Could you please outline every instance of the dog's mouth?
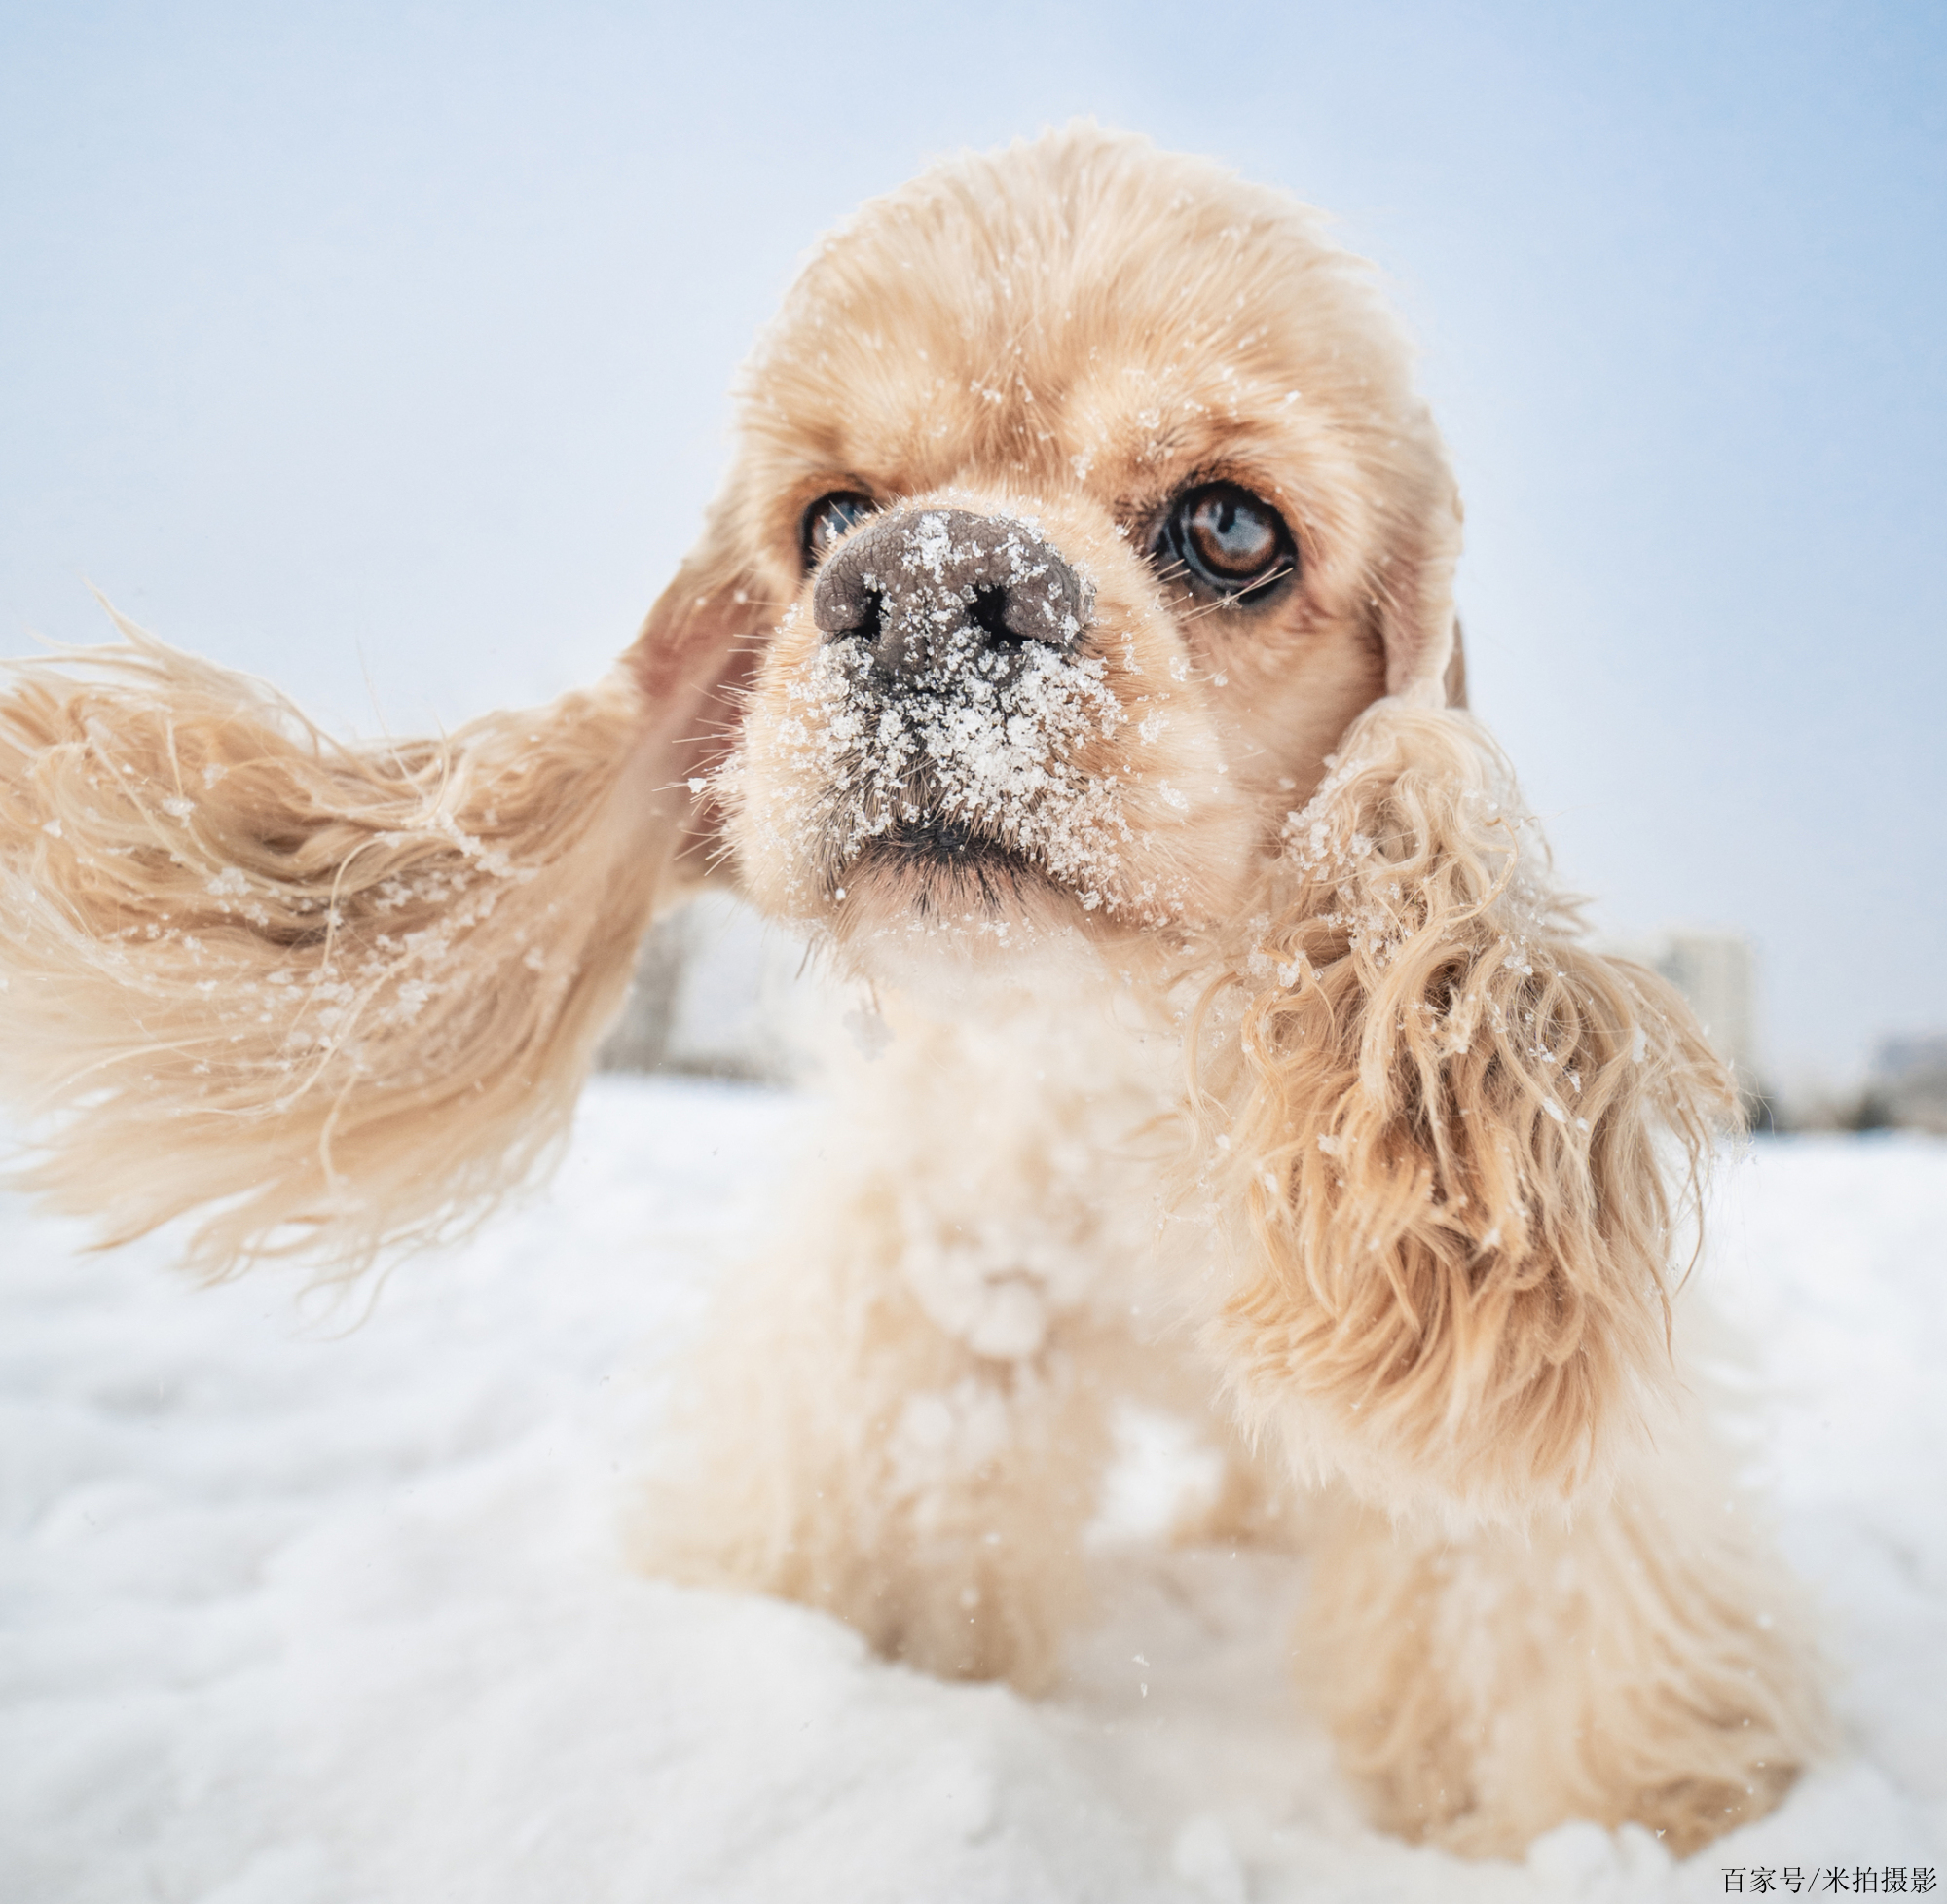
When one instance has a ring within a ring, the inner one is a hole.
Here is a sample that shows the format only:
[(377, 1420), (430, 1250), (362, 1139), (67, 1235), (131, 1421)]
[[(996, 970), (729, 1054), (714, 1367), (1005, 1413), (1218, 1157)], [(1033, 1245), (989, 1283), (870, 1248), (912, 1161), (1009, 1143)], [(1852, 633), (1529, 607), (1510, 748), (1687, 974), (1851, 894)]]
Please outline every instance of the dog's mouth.
[(937, 813), (902, 819), (864, 842), (844, 877), (855, 885), (874, 876), (893, 881), (910, 906), (922, 915), (940, 910), (964, 911), (974, 909), (992, 916), (1011, 911), (1049, 883), (1046, 870), (1018, 849), (969, 822)]

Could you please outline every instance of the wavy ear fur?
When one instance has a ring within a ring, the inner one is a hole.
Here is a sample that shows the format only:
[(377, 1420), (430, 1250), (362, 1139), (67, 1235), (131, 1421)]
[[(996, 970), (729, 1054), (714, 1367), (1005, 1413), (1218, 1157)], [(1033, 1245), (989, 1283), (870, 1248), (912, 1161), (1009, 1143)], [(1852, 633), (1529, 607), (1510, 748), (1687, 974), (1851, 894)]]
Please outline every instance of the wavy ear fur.
[(26, 1182), (56, 1208), (97, 1216), (111, 1244), (207, 1205), (189, 1251), (192, 1265), (213, 1276), (270, 1255), (356, 1269), (383, 1247), (448, 1234), (524, 1179), (563, 1134), (594, 1044), (619, 1001), (681, 817), (666, 772), (668, 746), (628, 673), (533, 713), (489, 715), (442, 742), (340, 746), (264, 685), (176, 652), (117, 616), (125, 643), (14, 669), (0, 716), (0, 1089), (46, 1121)]
[(1237, 1021), (1228, 1078), (1207, 1080), (1231, 1113), (1226, 1157), (1248, 1219), (1243, 1276), (1210, 1327), (1250, 1421), (1280, 1430), (1299, 1461), (1395, 1510), (1415, 1502), (1455, 1525), (1520, 1519), (1606, 1482), (1675, 1385), (1669, 1350), (1669, 1272), (1680, 1227), (1664, 1170), (1672, 1143), (1696, 1179), (1733, 1092), (1683, 1004), (1657, 976), (1583, 946), (1573, 909), (1549, 889), (1546, 849), (1520, 808), (1507, 763), (1471, 716), (1386, 700), (1359, 717), (1317, 796), (1291, 820), (1255, 942), (1206, 998), (1206, 1011)]

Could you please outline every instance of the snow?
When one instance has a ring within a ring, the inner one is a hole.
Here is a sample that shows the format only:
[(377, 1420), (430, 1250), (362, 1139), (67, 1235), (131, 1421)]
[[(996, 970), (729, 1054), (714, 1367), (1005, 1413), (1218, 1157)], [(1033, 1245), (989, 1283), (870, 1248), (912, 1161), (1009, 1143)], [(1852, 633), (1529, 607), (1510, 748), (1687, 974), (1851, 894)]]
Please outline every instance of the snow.
[(1348, 1900), (1682, 1899), (1723, 1895), (1722, 1867), (1947, 1864), (1947, 1390), (1933, 1371), (1947, 1333), (1947, 1144), (1915, 1139), (1773, 1140), (1726, 1170), (1707, 1283), (1750, 1338), (1751, 1457), (1778, 1507), (1785, 1550), (1822, 1601), (1845, 1740), (1776, 1814), (1676, 1866), (1646, 1832), (1563, 1825), (1517, 1864), (1465, 1864), (1369, 1831), (1284, 1675), (1282, 1635), (1303, 1578), (1288, 1558), (1144, 1545), (1157, 1492), (1197, 1456), (1166, 1423), (1132, 1421), (1100, 1555), (1104, 1608), (1049, 1700), (934, 1682), (872, 1659), (849, 1630), (797, 1606), (674, 1588), (631, 1570), (625, 1542), (632, 1474), (653, 1438), (664, 1381), (717, 1273), (759, 1245), (780, 1159), (820, 1122), (818, 1100), (721, 1084), (609, 1078), (595, 1082), (555, 1188), (460, 1247), (335, 1299), (269, 1272), (204, 1291), (172, 1274), (165, 1238), (111, 1255), (78, 1254), (79, 1230), (0, 1199), (0, 1895), (14, 1903), (313, 1904), (714, 1901)]

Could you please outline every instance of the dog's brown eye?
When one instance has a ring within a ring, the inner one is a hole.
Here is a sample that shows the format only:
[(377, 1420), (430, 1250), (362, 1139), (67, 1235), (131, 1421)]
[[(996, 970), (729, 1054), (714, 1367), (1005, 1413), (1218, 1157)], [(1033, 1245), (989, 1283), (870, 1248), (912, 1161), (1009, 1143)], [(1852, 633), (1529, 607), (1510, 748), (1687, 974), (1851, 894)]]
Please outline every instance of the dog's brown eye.
[(1233, 483), (1201, 484), (1179, 496), (1156, 535), (1153, 551), (1163, 563), (1181, 563), (1193, 581), (1223, 599), (1267, 591), (1298, 571), (1296, 545), (1281, 516), (1267, 504)]
[(870, 496), (858, 492), (834, 492), (820, 497), (807, 508), (802, 518), (800, 535), (802, 564), (806, 572), (817, 567), (833, 545), (859, 522), (875, 511), (877, 506)]

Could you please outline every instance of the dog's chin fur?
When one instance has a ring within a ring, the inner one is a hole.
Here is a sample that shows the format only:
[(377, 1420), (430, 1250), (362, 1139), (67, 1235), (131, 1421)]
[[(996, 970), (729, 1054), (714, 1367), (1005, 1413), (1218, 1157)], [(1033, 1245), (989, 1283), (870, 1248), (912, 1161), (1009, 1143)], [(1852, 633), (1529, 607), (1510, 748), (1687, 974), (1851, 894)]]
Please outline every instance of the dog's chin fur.
[[(1231, 1541), (1289, 1533), (1301, 1488), (1316, 1494), (1310, 1608), (1298, 1651), (1348, 1768), (1391, 1829), (1499, 1855), (1563, 1819), (1640, 1820), (1681, 1852), (1772, 1805), (1823, 1736), (1810, 1650), (1752, 1514), (1724, 1512), (1727, 1469), (1691, 1359), (1681, 1252), (1731, 1083), (1667, 985), (1587, 947), (1498, 751), (1462, 707), (1451, 587), (1460, 511), (1443, 448), (1371, 278), (1304, 209), (1202, 164), (1083, 128), (938, 169), (865, 210), (811, 262), (746, 374), (732, 470), (696, 547), (608, 684), (430, 745), (339, 748), (269, 692), (129, 631), (122, 648), (25, 668), (0, 702), (0, 1082), (46, 1118), (39, 1189), (120, 1238), (197, 1213), (196, 1261), (213, 1274), (278, 1253), (340, 1268), (476, 1217), (548, 1153), (652, 911), (716, 879), (810, 937), (883, 1007), (870, 1053), (834, 1059), (832, 1131), (775, 1247), (698, 1353), (643, 1537), (658, 1569), (826, 1606), (892, 1655), (937, 1672), (1046, 1685), (1088, 1590), (1080, 1555), (1126, 1394), (1193, 1411), (1224, 1442), (1230, 1477), (1200, 1534)], [(1151, 550), (1177, 495), (1218, 482), (1245, 488), (1283, 518), (1297, 568), (1238, 603), (1213, 599)], [(827, 590), (910, 531), (939, 552), (883, 640)], [(1073, 612), (1026, 632), (976, 607), (1004, 545)], [(807, 569), (806, 508), (832, 493), (870, 497), (878, 529), (859, 523)]]
[(944, 912), (908, 909), (890, 913), (882, 924), (828, 938), (832, 964), (841, 972), (911, 1001), (940, 1022), (955, 1022), (1034, 1002), (1087, 997), (1104, 984), (1105, 945), (1077, 923), (1084, 917), (1072, 906), (1053, 898), (1039, 910)]
[(1120, 983), (1155, 988), (1165, 966), (1185, 964), (1193, 934), (1145, 933), (1069, 889), (1032, 861), (988, 841), (946, 846), (898, 840), (868, 847), (845, 867), (821, 917), (803, 922), (814, 941), (827, 947), (839, 969), (950, 1015), (971, 1002), (1013, 997), (1073, 998), (1100, 988), (1114, 972)]

